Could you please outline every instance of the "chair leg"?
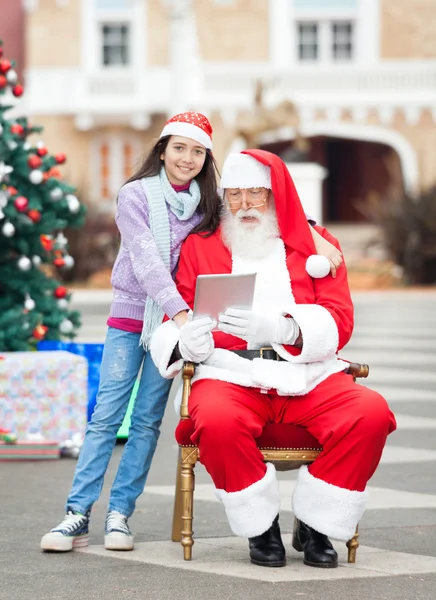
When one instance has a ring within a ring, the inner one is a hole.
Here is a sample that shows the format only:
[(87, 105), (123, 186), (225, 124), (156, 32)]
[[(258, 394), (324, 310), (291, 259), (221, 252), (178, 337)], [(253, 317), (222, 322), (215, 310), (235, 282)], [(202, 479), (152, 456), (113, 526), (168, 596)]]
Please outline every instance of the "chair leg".
[(181, 485), (182, 507), (182, 512), (181, 519), (182, 523), (181, 540), (181, 544), (183, 548), (184, 560), (192, 560), (192, 547), (194, 543), (193, 536), (192, 522), (193, 520), (193, 500), (195, 484), (195, 476), (194, 471), (195, 463), (186, 462), (181, 464)]
[(173, 512), (172, 533), (172, 542), (181, 542), (182, 520), (182, 490), (181, 467), (181, 450), (179, 449), (178, 455), (176, 480), (175, 491), (174, 508)]
[(358, 527), (357, 525), (356, 530), (356, 531), (353, 537), (346, 543), (348, 550), (348, 563), (355, 563), (356, 561), (356, 553), (359, 546), (360, 545), (358, 539), (359, 535), (358, 531)]

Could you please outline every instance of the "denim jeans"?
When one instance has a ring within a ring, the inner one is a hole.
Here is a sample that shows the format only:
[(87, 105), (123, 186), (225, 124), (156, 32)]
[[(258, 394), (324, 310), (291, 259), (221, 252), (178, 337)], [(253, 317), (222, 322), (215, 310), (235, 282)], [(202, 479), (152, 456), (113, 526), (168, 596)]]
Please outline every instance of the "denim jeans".
[(145, 352), (140, 342), (140, 334), (131, 333), (109, 327), (104, 348), (100, 376), (100, 383), (95, 410), (87, 429), (84, 441), (79, 457), (71, 489), (66, 506), (82, 513), (86, 513), (98, 498), (102, 489), (104, 476), (116, 442), (116, 436), (125, 416), (133, 388), (142, 364), (143, 365), (140, 383), (132, 414), (129, 433), (110, 495), (109, 510), (115, 510), (128, 517), (133, 513), (137, 498), (143, 491), (160, 432), (160, 428), (172, 381), (162, 378), (152, 360), (150, 352)]

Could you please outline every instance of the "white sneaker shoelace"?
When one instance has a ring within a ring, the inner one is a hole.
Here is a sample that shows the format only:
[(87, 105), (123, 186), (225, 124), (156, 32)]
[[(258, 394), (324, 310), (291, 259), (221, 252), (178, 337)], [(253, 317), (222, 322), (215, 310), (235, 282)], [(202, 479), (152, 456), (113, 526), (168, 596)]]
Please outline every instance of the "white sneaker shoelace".
[(108, 534), (114, 531), (117, 531), (129, 536), (132, 536), (131, 532), (127, 523), (127, 517), (116, 511), (110, 511), (106, 518), (106, 533)]
[(75, 514), (72, 512), (68, 512), (62, 522), (56, 527), (51, 530), (52, 532), (61, 531), (70, 534), (81, 527), (85, 523), (88, 518), (84, 515)]

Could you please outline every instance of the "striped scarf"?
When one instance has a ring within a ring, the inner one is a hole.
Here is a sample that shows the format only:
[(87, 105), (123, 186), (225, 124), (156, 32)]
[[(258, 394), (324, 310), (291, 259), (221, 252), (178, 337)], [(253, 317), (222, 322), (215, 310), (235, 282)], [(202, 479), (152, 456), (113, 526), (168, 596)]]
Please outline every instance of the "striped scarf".
[[(193, 216), (199, 204), (201, 195), (199, 186), (195, 179), (192, 180), (188, 191), (176, 192), (169, 181), (164, 166), (158, 175), (141, 179), (141, 183), (149, 206), (150, 229), (155, 241), (161, 258), (169, 272), (171, 268), (171, 235), (167, 204), (178, 219), (183, 221), (188, 220)], [(165, 311), (148, 295), (145, 302), (143, 328), (140, 340), (145, 350), (148, 350), (152, 335), (157, 327), (161, 324)]]

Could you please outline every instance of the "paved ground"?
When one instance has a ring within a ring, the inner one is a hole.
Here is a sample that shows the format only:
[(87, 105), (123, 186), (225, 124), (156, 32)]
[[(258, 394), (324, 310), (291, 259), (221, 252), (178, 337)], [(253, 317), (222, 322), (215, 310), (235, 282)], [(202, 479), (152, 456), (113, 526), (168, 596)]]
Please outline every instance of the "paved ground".
[[(358, 561), (355, 566), (346, 566), (343, 545), (336, 542), (342, 561), (340, 568), (330, 571), (305, 567), (290, 545), (292, 518), (289, 508), (295, 473), (281, 473), (282, 501), (281, 523), (288, 550), (288, 566), (282, 569), (265, 569), (247, 564), (246, 542), (231, 536), (221, 505), (214, 498), (208, 476), (199, 466), (197, 475), (194, 560), (190, 563), (182, 562), (180, 546), (169, 542), (176, 454), (173, 432), (176, 419), (172, 406), (168, 407), (161, 438), (145, 492), (139, 499), (137, 511), (130, 521), (138, 542), (133, 553), (109, 553), (102, 548), (103, 528), (108, 491), (123, 447), (117, 445), (100, 501), (94, 508), (90, 549), (64, 555), (41, 554), (39, 550), (40, 536), (60, 520), (75, 465), (73, 460), (17, 465), (0, 463), (0, 600), (14, 600), (155, 598), (159, 600), (176, 597), (181, 600), (220, 599), (285, 599), (299, 597), (309, 600), (335, 600), (361, 598), (372, 600), (434, 600), (436, 594), (436, 293), (387, 293), (355, 294), (356, 314), (356, 334), (343, 356), (371, 364), (370, 386), (385, 394), (398, 418), (399, 430), (390, 437), (381, 465), (370, 483), (370, 503), (362, 523)], [(76, 302), (84, 314), (83, 341), (102, 341), (109, 299), (106, 293), (76, 294)]]

